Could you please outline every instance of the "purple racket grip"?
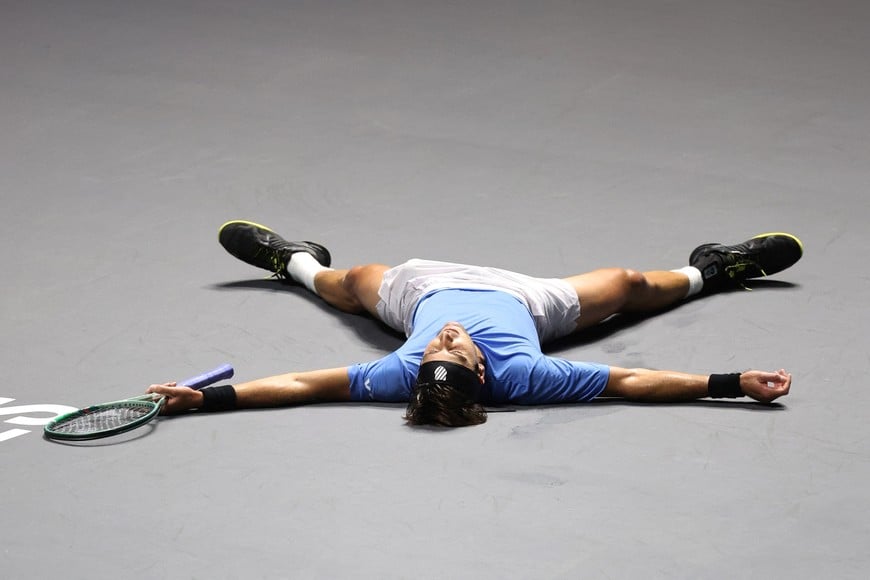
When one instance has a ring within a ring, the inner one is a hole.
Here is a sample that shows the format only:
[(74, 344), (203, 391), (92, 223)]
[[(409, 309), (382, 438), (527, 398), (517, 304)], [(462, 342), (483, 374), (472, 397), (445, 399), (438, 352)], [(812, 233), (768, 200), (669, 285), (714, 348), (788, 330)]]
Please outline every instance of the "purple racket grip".
[(186, 386), (198, 390), (221, 380), (231, 378), (234, 374), (234, 368), (229, 364), (225, 364), (210, 371), (184, 380), (177, 383), (180, 386)]

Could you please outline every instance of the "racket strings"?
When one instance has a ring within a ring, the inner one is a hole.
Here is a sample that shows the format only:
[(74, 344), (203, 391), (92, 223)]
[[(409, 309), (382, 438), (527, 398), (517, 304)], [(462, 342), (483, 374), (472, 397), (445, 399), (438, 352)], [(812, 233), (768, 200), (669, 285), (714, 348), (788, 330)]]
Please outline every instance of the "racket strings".
[(91, 433), (114, 430), (139, 420), (153, 411), (155, 407), (154, 403), (127, 403), (120, 405), (101, 407), (95, 410), (84, 412), (54, 426), (52, 430), (58, 433), (71, 434)]

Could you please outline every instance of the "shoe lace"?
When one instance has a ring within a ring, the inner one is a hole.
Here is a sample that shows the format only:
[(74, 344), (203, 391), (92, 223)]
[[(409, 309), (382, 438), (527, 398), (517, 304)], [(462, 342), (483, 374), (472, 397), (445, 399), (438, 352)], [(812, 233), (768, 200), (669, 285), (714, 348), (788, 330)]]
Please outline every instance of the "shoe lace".
[(285, 280), (290, 278), (286, 271), (286, 267), (288, 260), (283, 259), (282, 254), (291, 247), (290, 243), (283, 240), (270, 239), (268, 243), (268, 249), (264, 248), (260, 250), (268, 253), (267, 257), (272, 266), (272, 274), (266, 279), (278, 279)]
[(751, 291), (751, 288), (747, 287), (742, 280), (740, 280), (739, 274), (743, 272), (749, 267), (754, 267), (764, 276), (768, 276), (760, 264), (750, 256), (741, 251), (727, 252), (730, 259), (726, 260), (725, 269), (726, 275), (732, 280), (736, 281), (742, 289)]

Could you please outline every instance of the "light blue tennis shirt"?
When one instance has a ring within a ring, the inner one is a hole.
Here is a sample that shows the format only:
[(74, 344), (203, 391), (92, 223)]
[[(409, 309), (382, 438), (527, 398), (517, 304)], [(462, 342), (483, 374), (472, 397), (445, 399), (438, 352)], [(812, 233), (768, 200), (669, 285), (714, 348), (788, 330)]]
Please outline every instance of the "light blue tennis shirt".
[(443, 289), (434, 291), (421, 298), (413, 315), (413, 330), (402, 347), (379, 360), (350, 366), (351, 396), (353, 401), (408, 402), (425, 348), (447, 322), (456, 321), (463, 325), (485, 357), (486, 371), (481, 396), (484, 403), (509, 403), (527, 405), (578, 402), (589, 401), (602, 393), (609, 379), (609, 366), (571, 361), (543, 355), (532, 316), (524, 304), (510, 294), (494, 290)]

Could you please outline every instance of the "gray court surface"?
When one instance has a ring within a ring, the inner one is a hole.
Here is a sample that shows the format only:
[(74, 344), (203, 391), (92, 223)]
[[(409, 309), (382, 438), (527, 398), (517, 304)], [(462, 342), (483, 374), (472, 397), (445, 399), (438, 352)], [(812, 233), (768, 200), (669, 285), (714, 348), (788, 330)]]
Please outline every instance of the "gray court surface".
[[(4, 578), (866, 578), (870, 567), (867, 276), (870, 155), (870, 4), (856, 0), (623, 0), (560, 2), (23, 1), (0, 1), (0, 193), (2, 197), (0, 339), (4, 376), (0, 390), (0, 575)], [(455, 430), (405, 427), (400, 405), (331, 405), (168, 418), (118, 441), (68, 446), (43, 440), (41, 426), (60, 409), (140, 393), (152, 382), (180, 379), (226, 361), (236, 365), (238, 380), (372, 360), (396, 348), (400, 339), (367, 318), (334, 312), (297, 287), (281, 285), (226, 254), (216, 242), (217, 227), (234, 217), (264, 222), (290, 238), (320, 240), (332, 250), (336, 267), (420, 257), (493, 265), (542, 276), (562, 276), (613, 265), (644, 269), (681, 267), (699, 242), (737, 242), (760, 232), (788, 230), (802, 237), (807, 253), (795, 267), (745, 291), (696, 300), (648, 319), (619, 321), (553, 347), (551, 353), (571, 359), (703, 373), (785, 368), (795, 375), (792, 394), (773, 407), (735, 400), (658, 406), (605, 402), (492, 414), (484, 426)]]

